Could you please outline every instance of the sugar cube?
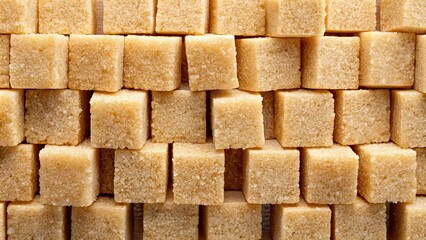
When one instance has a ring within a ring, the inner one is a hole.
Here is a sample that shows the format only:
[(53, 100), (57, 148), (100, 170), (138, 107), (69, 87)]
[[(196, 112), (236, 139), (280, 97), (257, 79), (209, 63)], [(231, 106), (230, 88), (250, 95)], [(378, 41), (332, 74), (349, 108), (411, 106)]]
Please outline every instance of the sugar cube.
[(125, 38), (124, 57), (124, 74), (123, 78), (125, 87), (138, 89), (158, 91), (171, 91), (179, 87), (181, 83), (182, 40), (182, 37), (152, 36), (128, 36)]
[(417, 194), (426, 194), (426, 148), (418, 148), (414, 149), (416, 152), (416, 160), (417, 166), (416, 170), (417, 186)]
[(224, 150), (216, 150), (213, 143), (209, 142), (203, 144), (179, 143), (173, 144), (173, 186), (174, 202), (178, 204), (216, 205), (223, 203), (224, 195), (224, 181), (225, 161)]
[(296, 38), (244, 38), (236, 40), (237, 54), (238, 79), (240, 84), (240, 89), (252, 91), (267, 91), (285, 89), (299, 88), (301, 84), (301, 58), (300, 39)]
[(231, 35), (205, 35), (201, 36), (185, 36), (185, 47), (188, 66), (189, 84), (191, 91), (226, 89), (230, 89), (237, 88), (239, 85), (237, 75), (237, 67), (235, 37)]
[(402, 0), (380, 0), (380, 27), (381, 31), (407, 32), (418, 33), (426, 33), (426, 1), (409, 0), (411, 1)]
[(141, 149), (145, 143), (148, 137), (149, 114), (148, 111), (148, 95), (146, 91), (126, 90), (122, 90), (115, 93), (109, 93), (95, 92), (90, 100), (91, 126), (91, 141), (92, 147), (100, 148), (125, 149), (123, 148), (136, 149)]
[(326, 17), (326, 32), (343, 33), (363, 32), (370, 31), (374, 31), (376, 28), (376, 0), (327, 0)]
[(8, 88), (10, 87), (9, 78), (10, 48), (10, 36), (8, 35), (0, 35), (0, 88)]
[(152, 138), (153, 142), (164, 143), (182, 142), (193, 143), (206, 143), (206, 91), (190, 91), (187, 84), (186, 84), (178, 90), (166, 92), (152, 92), (152, 99), (151, 104), (152, 108), (151, 123)]
[(24, 140), (24, 94), (23, 90), (8, 90), (0, 90), (0, 147), (11, 146), (16, 146)]
[(283, 149), (279, 143), (275, 140), (267, 140), (264, 147), (260, 149), (248, 149), (244, 150), (243, 171), (243, 192), (248, 202), (254, 204), (273, 204), (294, 203), (298, 203), (300, 194), (299, 187), (299, 173), (300, 157), (298, 149)]
[(414, 88), (419, 91), (423, 93), (426, 93), (426, 35), (420, 35), (422, 36), (417, 36), (416, 51), (416, 62), (415, 77), (415, 81)]
[(88, 140), (77, 146), (57, 146), (47, 145), (41, 150), (39, 155), (40, 159), (40, 169), (39, 174), (40, 180), (40, 190), (41, 200), (43, 204), (47, 204), (55, 206), (89, 206), (95, 201), (99, 192), (99, 150), (90, 147), (90, 142)]
[(247, 149), (245, 148), (262, 147), (264, 144), (264, 131), (262, 111), (262, 96), (258, 93), (251, 93), (239, 90), (228, 90), (224, 91), (218, 91), (211, 93), (211, 124), (213, 135), (213, 141), (216, 149), (240, 148)]
[(0, 34), (22, 34), (35, 33), (37, 32), (38, 18), (38, 0), (2, 0), (0, 6)]
[(390, 239), (424, 239), (426, 235), (425, 220), (426, 222), (426, 197), (422, 196), (418, 196), (413, 202), (400, 203), (396, 204), (392, 204), (390, 210), (391, 214), (390, 219), (390, 228), (389, 226), (390, 234)]
[(10, 83), (12, 88), (39, 89), (60, 89), (67, 88), (68, 78), (67, 80), (68, 60), (68, 36), (49, 34), (29, 34), (27, 35), (12, 35), (10, 41), (11, 46), (10, 51)]

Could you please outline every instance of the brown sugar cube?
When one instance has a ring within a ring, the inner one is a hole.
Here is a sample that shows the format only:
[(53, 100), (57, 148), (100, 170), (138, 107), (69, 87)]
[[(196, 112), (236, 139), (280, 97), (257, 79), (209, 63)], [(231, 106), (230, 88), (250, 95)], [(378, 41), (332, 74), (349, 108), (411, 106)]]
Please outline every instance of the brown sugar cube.
[(352, 150), (349, 146), (344, 146), (336, 144), (328, 148), (303, 148), (301, 152), (301, 190), (305, 199), (308, 203), (319, 204), (352, 204), (355, 200), (357, 195), (358, 163), (359, 158)]
[(0, 190), (0, 201), (31, 201), (38, 187), (38, 178), (37, 174), (39, 166), (38, 161), (38, 152), (39, 150), (37, 146), (28, 144), (22, 144), (12, 147), (0, 147), (0, 181), (2, 184)]
[(174, 202), (178, 204), (216, 205), (223, 203), (224, 195), (224, 182), (225, 160), (224, 150), (216, 150), (213, 143), (210, 142), (203, 144), (177, 143), (173, 144), (173, 186)]
[(163, 203), (166, 199), (169, 169), (169, 153), (167, 144), (157, 143), (152, 143), (148, 141), (141, 150), (116, 150), (115, 155), (114, 188), (114, 197), (116, 202), (139, 203)]
[(9, 66), (10, 60), (9, 62), (10, 56), (10, 36), (6, 35), (0, 35), (0, 88), (10, 88), (9, 77)]
[(224, 186), (225, 190), (241, 190), (242, 188), (243, 176), (242, 172), (243, 164), (243, 150), (241, 149), (226, 149), (224, 150), (225, 156), (225, 161)]
[(226, 34), (242, 36), (260, 36), (265, 35), (266, 16), (265, 5), (266, 5), (265, 0), (210, 0), (210, 32), (216, 34)]
[(260, 149), (247, 149), (244, 151), (243, 172), (243, 192), (248, 202), (254, 204), (273, 204), (294, 203), (298, 203), (300, 194), (299, 187), (299, 172), (300, 158), (298, 149), (283, 149), (279, 143), (275, 140), (267, 140), (264, 147)]
[(359, 35), (361, 40), (360, 55), (360, 86), (372, 88), (408, 88), (412, 86), (414, 82), (415, 46), (416, 40), (414, 34), (404, 33), (369, 32), (364, 32)]
[(182, 40), (182, 37), (148, 36), (128, 36), (125, 38), (124, 57), (124, 74), (123, 79), (125, 88), (130, 88), (157, 91), (171, 91), (179, 87), (181, 83)]
[(38, 0), (2, 0), (0, 6), (0, 34), (20, 34), (37, 33), (38, 13), (37, 6)]
[(64, 240), (69, 238), (69, 233), (68, 226), (69, 222), (68, 217), (68, 212), (66, 207), (51, 206), (42, 204), (38, 195), (31, 202), (13, 202), (8, 205), (7, 210), (7, 236), (9, 240), (16, 239), (62, 239)]
[(300, 39), (296, 38), (246, 38), (236, 40), (237, 53), (238, 78), (240, 85), (240, 89), (252, 91), (267, 91), (285, 89), (299, 88), (301, 84), (301, 60)]
[(96, 33), (96, 1), (92, 0), (38, 0), (39, 28), (40, 33), (72, 34), (92, 34)]
[(275, 126), (274, 120), (275, 116), (274, 103), (274, 93), (275, 92), (272, 91), (268, 92), (262, 92), (260, 93), (262, 97), (262, 110), (264, 126), (264, 133), (265, 139), (274, 139), (275, 137), (274, 124)]
[(115, 168), (114, 166), (115, 150), (113, 149), (100, 149), (99, 152), (100, 152), (100, 156), (99, 171), (100, 176), (99, 180), (100, 184), (100, 193), (103, 194), (107, 194), (111, 195), (114, 194), (114, 172)]
[(326, 32), (343, 33), (350, 33), (357, 32), (374, 31), (376, 28), (376, 0), (327, 0), (326, 17)]
[(416, 63), (415, 76), (415, 80), (414, 89), (423, 93), (426, 93), (426, 35), (421, 35), (423, 36), (417, 36), (416, 51)]
[(93, 90), (100, 91), (115, 92), (122, 88), (123, 84), (123, 66), (124, 44), (124, 36), (92, 35), (70, 35), (69, 50), (69, 74), (68, 72), (69, 81), (68, 85), (70, 89), (85, 90)]
[(335, 103), (335, 111), (336, 115), (335, 122), (334, 141), (343, 145), (352, 145), (369, 143), (388, 142), (390, 138), (390, 95), (389, 90), (341, 90), (334, 93)]
[(416, 170), (417, 186), (417, 195), (421, 194), (426, 195), (426, 148), (417, 148), (413, 150), (417, 151), (416, 152), (416, 158), (417, 166)]
[(6, 213), (7, 203), (3, 202), (0, 202), (0, 240), (6, 240)]
[(41, 150), (39, 155), (40, 159), (40, 193), (42, 203), (57, 206), (89, 206), (95, 201), (99, 192), (99, 150), (90, 147), (90, 142), (88, 140), (77, 146), (55, 146), (47, 145)]
[(404, 203), (392, 204), (390, 210), (390, 228), (389, 226), (390, 234), (390, 239), (425, 239), (426, 233), (425, 223), (426, 221), (426, 196), (419, 196), (411, 203)]
[(12, 35), (10, 41), (11, 45), (10, 52), (10, 83), (13, 88), (38, 89), (60, 89), (67, 88), (68, 81), (67, 77), (68, 63), (68, 37), (63, 35), (41, 34), (31, 34), (27, 35)]
[(326, 0), (301, 0), (297, 1), (289, 0), (268, 0), (266, 3), (266, 27), (267, 25), (266, 33), (268, 36), (281, 37), (299, 37), (320, 36), (324, 34), (325, 30), (326, 4)]
[(204, 34), (208, 32), (209, 0), (196, 0), (192, 1), (182, 0), (158, 0), (157, 5), (155, 28), (156, 33), (161, 34), (176, 34), (181, 35), (200, 34)]
[(304, 90), (285, 91), (275, 92), (275, 134), (277, 139), (283, 147), (329, 147), (333, 145), (334, 111), (334, 101), (333, 96), (330, 92), (323, 90)]
[(326, 205), (320, 205), (308, 204), (301, 198), (299, 203), (295, 204), (272, 205), (271, 212), (271, 235), (273, 239), (330, 239), (331, 235), (331, 209)]
[(130, 240), (132, 236), (132, 208), (130, 204), (120, 203), (116, 203), (111, 197), (99, 197), (91, 206), (85, 207), (72, 207), (71, 220), (71, 239), (123, 239)]
[(24, 93), (22, 90), (8, 90), (0, 90), (0, 147), (11, 146), (16, 146), (24, 140)]
[(167, 240), (183, 239), (194, 240), (199, 240), (199, 231), (198, 227), (199, 219), (199, 206), (197, 205), (177, 204), (173, 202), (173, 195), (170, 191), (167, 195), (167, 199), (165, 203), (149, 204), (144, 204), (143, 209), (143, 239), (148, 240), (158, 239)]
[(202, 206), (202, 220), (204, 235), (205, 239), (261, 239), (262, 231), (262, 220), (261, 205), (247, 203), (243, 195), (240, 191), (227, 191), (225, 194), (224, 203), (216, 206)]
[(146, 91), (126, 90), (122, 90), (115, 93), (107, 93), (95, 92), (90, 100), (91, 110), (91, 140), (92, 147), (99, 148), (103, 148), (122, 149), (126, 148), (133, 149), (141, 149), (145, 143), (148, 137), (149, 114), (148, 111), (148, 95)]
[(409, 149), (403, 149), (392, 143), (358, 145), (354, 147), (355, 152), (359, 155), (358, 193), (370, 203), (401, 202), (413, 201), (416, 194), (416, 151)]
[(247, 149), (245, 148), (262, 147), (264, 144), (264, 131), (262, 111), (262, 98), (260, 94), (247, 92), (238, 90), (229, 90), (225, 91), (218, 91), (211, 93), (211, 123), (213, 135), (213, 140), (216, 149), (240, 148)]
[(185, 48), (188, 66), (189, 84), (191, 91), (211, 90), (222, 89), (230, 89), (237, 88), (239, 85), (237, 75), (237, 67), (235, 37), (231, 35), (205, 35), (201, 36), (185, 36)]
[(27, 90), (25, 104), (25, 130), (26, 142), (34, 144), (69, 145), (77, 145), (83, 141), (86, 136), (88, 125), (88, 118), (90, 93), (81, 91), (64, 89), (65, 90)]
[(391, 140), (403, 148), (426, 147), (426, 95), (414, 90), (394, 90), (391, 94), (392, 103), (391, 120)]
[(357, 89), (359, 84), (359, 55), (360, 41), (359, 37), (345, 37), (323, 36), (321, 37), (316, 37), (303, 39), (302, 64), (302, 85), (304, 88), (319, 89)]
[(383, 31), (404, 32), (421, 33), (426, 33), (426, 2), (421, 0), (420, 1), (416, 0), (412, 1), (402, 0), (380, 0), (380, 30)]
[(155, 6), (156, 1), (152, 0), (103, 0), (103, 32), (106, 34), (151, 34), (154, 32)]
[(386, 240), (386, 204), (372, 204), (367, 202), (358, 196), (353, 204), (332, 205), (331, 208), (333, 213), (332, 218), (332, 239), (338, 240), (349, 239), (379, 239)]
[(178, 90), (167, 92), (152, 92), (152, 100), (151, 104), (152, 108), (151, 121), (152, 141), (160, 143), (187, 142), (188, 143), (206, 143), (206, 91), (190, 91), (187, 84), (186, 84)]

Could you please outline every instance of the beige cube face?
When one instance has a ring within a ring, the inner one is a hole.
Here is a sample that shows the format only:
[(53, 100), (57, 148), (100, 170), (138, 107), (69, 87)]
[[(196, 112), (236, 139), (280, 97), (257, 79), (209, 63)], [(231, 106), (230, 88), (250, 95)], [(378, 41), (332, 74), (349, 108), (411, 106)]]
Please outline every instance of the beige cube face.
[(181, 85), (181, 68), (183, 44), (181, 37), (149, 36), (127, 36), (125, 40), (124, 73), (123, 79), (125, 88), (130, 88), (157, 91), (171, 91), (177, 88)]
[(331, 235), (331, 209), (326, 205), (315, 205), (307, 204), (302, 198), (298, 204), (286, 205), (273, 205), (271, 211), (271, 235), (273, 239), (330, 239)]
[(422, 34), (426, 33), (426, 1), (415, 1), (386, 0), (380, 0), (380, 31), (405, 32), (409, 32), (413, 33)]
[(301, 0), (297, 1), (289, 0), (268, 0), (266, 3), (266, 15), (267, 29), (266, 33), (268, 36), (279, 37), (301, 37), (320, 36), (324, 35), (325, 29), (326, 5), (326, 0)]
[(11, 45), (10, 52), (10, 83), (12, 88), (39, 89), (62, 89), (67, 88), (68, 81), (67, 77), (68, 65), (68, 36), (49, 34), (30, 34), (28, 35), (12, 35), (10, 41)]
[(25, 132), (26, 142), (34, 144), (67, 145), (78, 145), (85, 139), (89, 126), (88, 119), (89, 103), (90, 93), (74, 90), (69, 90), (26, 90)]
[(151, 104), (152, 108), (151, 121), (152, 141), (159, 143), (171, 143), (175, 142), (188, 143), (206, 143), (206, 91), (201, 91), (193, 92), (188, 89), (181, 89), (170, 92), (152, 92), (152, 100)]
[(274, 102), (275, 104), (274, 97), (274, 93), (275, 92), (272, 91), (268, 92), (262, 92), (260, 93), (262, 97), (262, 109), (264, 128), (264, 135), (265, 139), (275, 139), (275, 115)]
[(243, 177), (242, 171), (243, 167), (243, 150), (241, 149), (226, 149), (224, 150), (225, 154), (225, 171), (224, 176), (225, 186), (225, 190), (240, 190), (242, 189)]
[(239, 88), (243, 90), (256, 91), (269, 91), (274, 90), (299, 88), (301, 84), (301, 58), (300, 39), (296, 38), (247, 38), (236, 40), (237, 54)]
[(334, 141), (343, 145), (350, 145), (385, 142), (388, 142), (390, 138), (390, 94), (389, 90), (344, 90), (342, 91), (336, 91), (334, 95), (335, 101), (335, 114), (336, 112), (334, 135)]
[(160, 239), (178, 239), (199, 240), (199, 206), (195, 205), (177, 204), (173, 202), (173, 194), (169, 192), (165, 203), (151, 204), (143, 204), (143, 239), (151, 240)]
[(116, 150), (115, 155), (114, 189), (114, 198), (116, 202), (139, 203), (162, 203), (166, 201), (166, 197), (169, 171), (169, 162), (168, 145), (166, 144), (147, 142), (141, 150)]
[(266, 0), (210, 0), (210, 32), (217, 34), (227, 34), (241, 36), (260, 36), (265, 35), (265, 28), (266, 22), (265, 18), (266, 14), (265, 8)]
[(414, 34), (406, 33), (367, 32), (359, 34), (361, 40), (360, 55), (360, 86), (370, 88), (409, 88), (413, 85), (414, 81), (415, 53), (415, 48), (416, 38)]
[(7, 235), (8, 239), (26, 239), (30, 238), (35, 239), (53, 239), (64, 240), (69, 238), (68, 229), (68, 215), (66, 207), (51, 206), (42, 204), (38, 195), (31, 202), (13, 202), (8, 205), (7, 210)]
[(117, 203), (110, 197), (99, 197), (91, 206), (85, 207), (73, 207), (71, 215), (71, 239), (121, 239), (130, 240), (132, 236), (132, 205), (129, 204)]
[(205, 35), (201, 36), (185, 36), (185, 49), (188, 66), (189, 84), (191, 91), (213, 90), (222, 89), (233, 89), (239, 86), (237, 75), (237, 67), (235, 37), (231, 35)]
[(355, 151), (359, 156), (358, 194), (371, 203), (400, 202), (409, 202), (415, 200), (416, 190), (416, 151), (409, 149), (403, 149), (392, 143), (377, 144), (359, 145), (354, 147)]
[(173, 144), (173, 186), (174, 202), (178, 204), (216, 205), (223, 203), (224, 195), (224, 181), (225, 161), (224, 150), (215, 150), (213, 143), (207, 142), (209, 143), (201, 144), (177, 143)]
[(426, 195), (426, 148), (417, 148), (413, 150), (415, 150), (417, 154), (416, 155), (417, 168), (416, 168), (417, 188), (417, 194), (419, 195), (421, 194)]
[(152, 34), (154, 31), (155, 7), (155, 0), (103, 0), (103, 30), (105, 34)]
[(126, 90), (121, 90), (116, 93), (107, 93), (95, 92), (92, 97), (90, 102), (91, 108), (91, 141), (92, 147), (99, 148), (124, 149), (141, 149), (148, 138), (149, 117), (148, 108), (148, 95), (146, 91)]
[(335, 240), (352, 239), (386, 239), (387, 234), (386, 219), (386, 204), (370, 204), (360, 197), (357, 197), (355, 202), (352, 204), (332, 205), (331, 207), (333, 212), (332, 219), (332, 233)]
[(38, 187), (38, 170), (39, 166), (38, 161), (38, 152), (39, 150), (37, 146), (28, 144), (21, 144), (13, 147), (0, 147), (0, 181), (3, 185), (0, 189), (0, 201), (31, 201)]
[(6, 240), (6, 224), (7, 214), (6, 216), (7, 203), (3, 202), (0, 202), (0, 239), (2, 240)]
[(80, 90), (93, 90), (100, 91), (115, 92), (121, 89), (123, 85), (123, 67), (124, 45), (124, 36), (92, 35), (70, 35), (69, 52), (69, 70), (68, 74), (69, 80), (69, 88)]
[(243, 172), (243, 193), (248, 202), (254, 204), (273, 204), (296, 203), (299, 201), (300, 192), (299, 187), (299, 168), (300, 162), (299, 157), (300, 155), (298, 149), (283, 149), (279, 143), (275, 140), (267, 140), (264, 147), (260, 149), (247, 149), (244, 151)]
[(208, 32), (209, 14), (209, 0), (196, 0), (192, 1), (182, 0), (158, 0), (157, 5), (155, 28), (156, 33), (161, 34), (190, 35), (204, 34)]
[(359, 37), (344, 37), (322, 36), (320, 37), (306, 38), (302, 40), (303, 45), (302, 64), (302, 85), (304, 88), (319, 89), (357, 89), (359, 85), (359, 55), (360, 41)]
[(115, 169), (114, 164), (115, 150), (113, 149), (101, 149), (99, 150), (100, 154), (100, 160), (99, 169), (100, 179), (99, 177), (100, 185), (100, 193), (103, 194), (107, 194), (111, 195), (114, 194), (114, 171)]
[(301, 152), (301, 190), (306, 201), (313, 204), (351, 204), (355, 201), (357, 194), (358, 164), (359, 157), (355, 154), (349, 146), (344, 146), (336, 144), (329, 148), (304, 148)]
[(211, 93), (211, 123), (213, 134), (213, 140), (216, 149), (226, 149), (231, 148), (235, 149), (240, 148), (247, 149), (245, 148), (262, 147), (264, 144), (264, 129), (262, 111), (262, 96), (258, 93), (251, 93), (238, 90), (229, 90), (227, 91), (218, 91)]
[(392, 141), (396, 143), (403, 148), (426, 147), (426, 95), (414, 90), (394, 90), (391, 94), (392, 99), (391, 136)]
[(8, 35), (0, 35), (0, 88), (10, 88), (9, 73), (10, 53), (10, 36)]
[(46, 33), (63, 34), (92, 34), (96, 33), (96, 0), (38, 0), (39, 28), (39, 33), (48, 34)]
[(0, 90), (0, 147), (12, 146), (16, 146), (24, 140), (24, 90)]
[(83, 207), (91, 205), (96, 199), (99, 192), (99, 151), (90, 147), (90, 142), (88, 140), (77, 146), (54, 146), (48, 145), (40, 151), (40, 169), (39, 173), (40, 177), (40, 193), (42, 203), (55, 206), (72, 206)]
[(415, 81), (414, 88), (418, 91), (423, 92), (421, 93), (426, 93), (426, 35), (420, 35), (422, 36), (417, 36), (416, 51), (416, 62), (415, 77)]
[(412, 203), (404, 203), (392, 204), (390, 209), (391, 213), (390, 228), (390, 235), (391, 239), (423, 239), (426, 234), (426, 228), (424, 227), (424, 223), (426, 220), (426, 197), (422, 196), (418, 196)]
[(2, 1), (0, 8), (0, 34), (24, 34), (35, 33), (37, 32), (38, 18), (38, 0), (10, 0), (8, 1)]
[(376, 28), (376, 0), (327, 0), (326, 28), (326, 32), (340, 33), (359, 32), (374, 31)]
[(304, 90), (285, 91), (281, 91), (275, 92), (275, 134), (277, 139), (283, 147), (329, 147), (333, 145), (334, 111), (334, 101), (333, 96), (330, 92), (322, 90)]
[(247, 203), (243, 195), (240, 191), (226, 191), (223, 205), (211, 206), (202, 206), (202, 221), (204, 232), (204, 237), (207, 239), (261, 239), (262, 235), (262, 220), (261, 205)]

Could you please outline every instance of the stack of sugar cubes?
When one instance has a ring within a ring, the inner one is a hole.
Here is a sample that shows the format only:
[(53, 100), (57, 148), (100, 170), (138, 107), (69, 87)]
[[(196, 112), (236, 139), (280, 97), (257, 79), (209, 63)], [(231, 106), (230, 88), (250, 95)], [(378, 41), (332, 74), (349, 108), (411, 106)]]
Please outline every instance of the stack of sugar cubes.
[(31, 0), (0, 0), (0, 145), (0, 239), (209, 239), (426, 239), (426, 175), (426, 34), (426, 0), (383, 0), (377, 5), (375, 0)]

